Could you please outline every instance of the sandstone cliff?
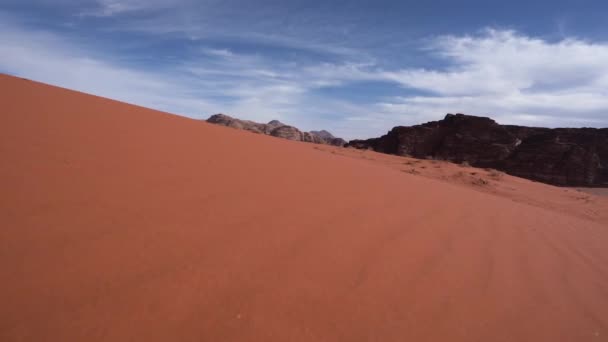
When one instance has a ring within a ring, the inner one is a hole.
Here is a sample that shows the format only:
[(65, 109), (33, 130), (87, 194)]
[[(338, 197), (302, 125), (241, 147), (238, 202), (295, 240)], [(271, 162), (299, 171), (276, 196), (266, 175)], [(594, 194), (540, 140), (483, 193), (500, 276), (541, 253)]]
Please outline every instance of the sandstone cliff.
[(340, 138), (335, 137), (326, 131), (319, 131), (303, 132), (295, 127), (287, 125), (277, 120), (273, 120), (266, 124), (245, 120), (236, 119), (224, 114), (215, 114), (210, 117), (207, 122), (240, 129), (248, 130), (256, 133), (265, 134), (285, 139), (338, 146), (344, 146), (347, 142)]
[(601, 129), (587, 128), (560, 128), (556, 129), (501, 125), (489, 118), (472, 116), (461, 114), (449, 114), (442, 120), (409, 127), (397, 126), (382, 137), (365, 140), (353, 140), (347, 145), (352, 147), (370, 149), (380, 152), (399, 155), (407, 155), (419, 158), (435, 158), (458, 162), (467, 162), (473, 166), (499, 169), (513, 175), (556, 185), (571, 186), (597, 186), (608, 187), (608, 128)]

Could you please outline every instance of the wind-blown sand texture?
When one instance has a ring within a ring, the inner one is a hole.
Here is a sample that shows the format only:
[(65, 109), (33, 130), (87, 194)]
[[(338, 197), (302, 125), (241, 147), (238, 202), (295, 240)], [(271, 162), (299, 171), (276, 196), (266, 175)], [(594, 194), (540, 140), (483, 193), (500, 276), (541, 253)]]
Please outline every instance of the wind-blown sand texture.
[(578, 190), (582, 192), (586, 192), (592, 194), (600, 196), (608, 196), (608, 188), (577, 188)]
[(557, 188), (493, 172), (435, 161), (420, 161), (369, 152), (299, 143), (244, 132), (7, 76), (0, 76), (0, 189), (0, 341), (548, 341), (606, 341), (608, 335), (608, 198)]

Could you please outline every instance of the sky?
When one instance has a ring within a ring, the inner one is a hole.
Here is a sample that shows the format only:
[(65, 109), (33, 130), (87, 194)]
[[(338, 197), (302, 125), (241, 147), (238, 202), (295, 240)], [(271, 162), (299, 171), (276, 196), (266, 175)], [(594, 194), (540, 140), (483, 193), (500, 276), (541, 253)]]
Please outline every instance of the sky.
[(275, 118), (304, 130), (327, 130), (346, 139), (376, 137), (385, 133), (394, 126), (418, 124), (443, 118), (446, 113), (463, 113), (490, 117), (503, 124), (554, 127), (608, 127), (608, 7), (607, 1), (519, 0), (504, 1), (482, 0), (377, 0), (373, 1), (211, 0), (0, 0), (0, 72), (204, 120), (215, 112), (265, 123)]

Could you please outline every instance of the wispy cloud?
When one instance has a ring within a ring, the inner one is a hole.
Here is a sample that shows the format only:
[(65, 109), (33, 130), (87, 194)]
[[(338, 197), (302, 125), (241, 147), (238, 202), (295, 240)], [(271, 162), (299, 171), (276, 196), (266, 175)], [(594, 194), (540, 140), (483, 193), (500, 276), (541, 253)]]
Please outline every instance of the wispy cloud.
[(216, 56), (220, 57), (229, 58), (234, 56), (234, 53), (227, 49), (219, 49), (206, 48), (202, 49), (203, 54), (204, 53), (212, 56)]
[(80, 16), (107, 17), (133, 12), (145, 10), (157, 10), (171, 7), (176, 1), (160, 0), (95, 0), (93, 8), (87, 9), (79, 13)]
[[(278, 57), (263, 50), (241, 51), (218, 39), (231, 32), (206, 31), (213, 39), (196, 39), (188, 41), (188, 53), (170, 61), (155, 60), (151, 63), (128, 63), (131, 56), (107, 46), (96, 48), (84, 45), (62, 34), (32, 29), (10, 20), (0, 22), (0, 70), (41, 81), (193, 117), (205, 117), (219, 111), (250, 119), (264, 121), (279, 119), (309, 129), (327, 128), (347, 138), (375, 136), (398, 124), (414, 124), (437, 119), (449, 111), (492, 116), (501, 122), (549, 126), (608, 126), (608, 63), (608, 45), (572, 38), (549, 41), (506, 30), (486, 30), (473, 35), (443, 36), (428, 39), (419, 50), (440, 62), (426, 69), (406, 66), (387, 68), (373, 58), (373, 53), (340, 47), (330, 48), (325, 42), (250, 31), (254, 44), (274, 39), (285, 47), (294, 46)], [(99, 15), (118, 16), (131, 12), (162, 8), (169, 1), (103, 0), (98, 2)], [(354, 84), (371, 84), (380, 82), (400, 96), (379, 96), (366, 102), (354, 101), (367, 89), (337, 97), (327, 90), (346, 88)], [(332, 58), (293, 59), (306, 49), (319, 53), (330, 53)], [(193, 25), (196, 30), (205, 31), (205, 27)], [(133, 26), (123, 26), (120, 30), (131, 30)], [(155, 20), (145, 25), (154, 28)], [(250, 35), (243, 31), (241, 39)], [(161, 22), (160, 32), (165, 32)]]
[(24, 29), (6, 24), (0, 25), (3, 34), (0, 38), (0, 67), (10, 73), (61, 86), (133, 103), (184, 114), (194, 115), (202, 109), (212, 107), (203, 97), (191, 96), (193, 83), (183, 76), (156, 73), (125, 67), (113, 62), (106, 58), (50, 33)]
[(380, 104), (385, 110), (395, 113), (416, 113), (431, 116), (435, 113), (453, 112), (457, 111), (475, 114), (488, 114), (504, 122), (553, 126), (562, 125), (608, 125), (608, 99), (607, 95), (608, 77), (608, 43), (594, 43), (574, 38), (568, 38), (552, 42), (519, 34), (513, 31), (486, 30), (482, 34), (471, 36), (446, 36), (435, 39), (430, 43), (433, 53), (445, 60), (449, 66), (443, 70), (406, 69), (384, 73), (384, 76), (406, 87), (424, 90), (434, 95), (401, 97), (390, 103)]
[(329, 128), (323, 117), (341, 107), (346, 108), (348, 104), (337, 101), (326, 101), (325, 105), (311, 103), (308, 92), (318, 86), (326, 76), (310, 70), (304, 71), (290, 70), (292, 64), (271, 62), (260, 56), (236, 54), (226, 49), (201, 48), (199, 55), (163, 68), (137, 68), (119, 63), (123, 59), (114, 59), (99, 51), (93, 51), (73, 41), (52, 33), (24, 28), (7, 21), (0, 25), (3, 34), (0, 38), (0, 69), (21, 76), (73, 89), (188, 116), (203, 118), (213, 113), (224, 112), (246, 118), (264, 121), (279, 119), (301, 126), (306, 129)]

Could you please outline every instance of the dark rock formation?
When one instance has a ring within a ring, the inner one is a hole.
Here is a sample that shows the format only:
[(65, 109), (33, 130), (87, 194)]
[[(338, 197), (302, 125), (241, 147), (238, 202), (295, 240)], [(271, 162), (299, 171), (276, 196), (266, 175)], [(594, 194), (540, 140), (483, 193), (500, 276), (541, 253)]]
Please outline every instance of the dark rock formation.
[(296, 128), (292, 126), (288, 126), (286, 125), (284, 126), (280, 126), (272, 130), (269, 134), (273, 136), (289, 140), (301, 141), (305, 141), (304, 138), (303, 133)]
[(429, 157), (457, 162), (467, 162), (473, 166), (499, 169), (513, 175), (556, 185), (571, 186), (589, 186), (608, 187), (608, 128), (601, 129), (587, 128), (560, 128), (556, 129), (502, 125), (488, 118), (457, 114), (448, 114), (445, 119), (409, 127), (397, 126), (380, 138), (350, 141), (348, 146), (392, 154), (424, 158)]
[(335, 137), (325, 130), (321, 131), (303, 132), (296, 128), (282, 123), (277, 120), (273, 120), (266, 124), (258, 123), (251, 121), (236, 119), (224, 114), (215, 114), (210, 117), (207, 122), (250, 131), (257, 133), (269, 135), (285, 139), (338, 146), (344, 146), (347, 142), (340, 138)]
[(322, 131), (311, 131), (310, 134), (315, 135), (328, 142), (330, 142), (330, 145), (341, 146), (343, 146), (347, 144), (347, 143), (344, 139), (335, 137), (329, 132), (325, 130), (320, 130)]
[(216, 114), (208, 118), (207, 122), (226, 126), (239, 129), (243, 129), (257, 133), (269, 134), (271, 129), (270, 125), (266, 125), (257, 123), (252, 121), (242, 120), (236, 119), (224, 114)]

